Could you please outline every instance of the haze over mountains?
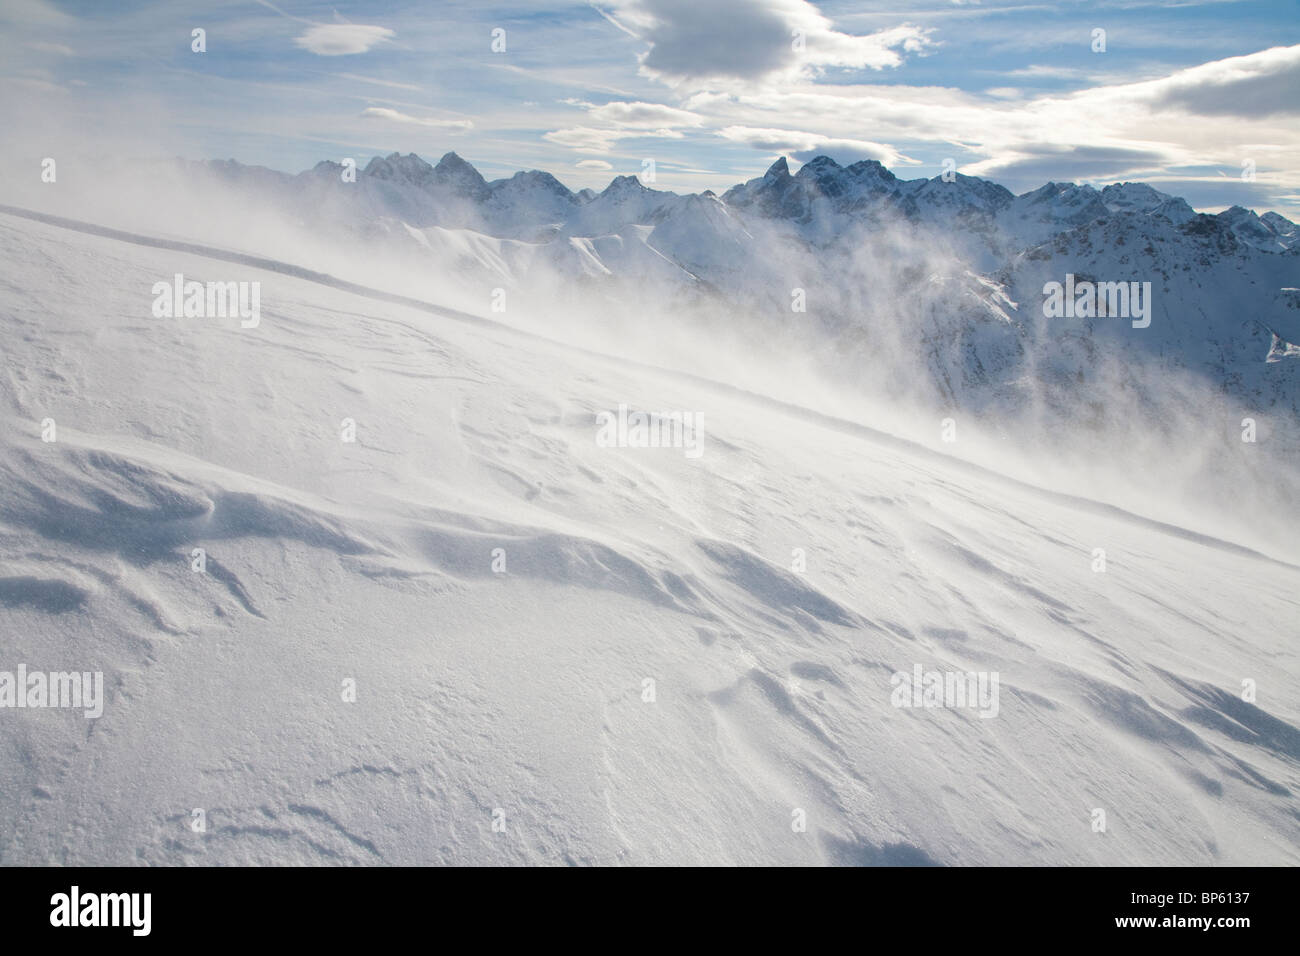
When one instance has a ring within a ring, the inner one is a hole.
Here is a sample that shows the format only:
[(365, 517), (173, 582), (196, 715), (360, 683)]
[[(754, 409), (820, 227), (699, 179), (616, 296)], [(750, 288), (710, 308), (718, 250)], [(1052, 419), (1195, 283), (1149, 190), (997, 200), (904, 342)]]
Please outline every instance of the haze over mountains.
[[(1050, 182), (1018, 197), (996, 183), (962, 174), (906, 181), (869, 159), (844, 166), (822, 155), (792, 174), (785, 159), (722, 194), (677, 195), (619, 175), (602, 192), (571, 191), (549, 173), (533, 170), (490, 182), (453, 152), (432, 164), (414, 154), (393, 153), (354, 167), (326, 160), (297, 176), (227, 160), (66, 169), (58, 188), (0, 187), (15, 204), (157, 234), (221, 244), (526, 325), (534, 330), (710, 376), (783, 383), (794, 390), (816, 382), (912, 412), (931, 423), (952, 416), (994, 440), (1044, 448), (1057, 458), (1107, 459), (1126, 447), (1137, 462), (1183, 460), (1211, 500), (1224, 482), (1263, 490), (1252, 506), (1266, 510), (1300, 491), (1284, 460), (1300, 447), (1300, 254), (1295, 223), (1235, 207), (1215, 215), (1198, 214), (1184, 201), (1140, 182), (1092, 186)], [(1146, 289), (1144, 322), (1106, 312), (1045, 316), (1045, 286), (1068, 281)], [(801, 372), (755, 373), (760, 356)]]
[[(1098, 190), (1089, 185), (1050, 182), (1019, 197), (994, 182), (957, 173), (928, 179), (901, 180), (878, 161), (864, 160), (843, 167), (828, 156), (817, 156), (791, 175), (786, 158), (777, 159), (763, 176), (732, 187), (719, 198), (712, 191), (684, 196), (646, 186), (634, 175), (616, 176), (602, 192), (571, 191), (550, 173), (532, 169), (490, 182), (453, 151), (432, 164), (413, 153), (375, 157), (355, 174), (357, 190), (345, 191), (344, 165), (327, 160), (296, 176), (225, 160), (202, 164), (231, 182), (265, 188), (308, 191), (314, 200), (357, 203), (351, 208), (394, 217), (415, 227), (469, 228), (503, 238), (606, 235), (632, 224), (657, 225), (674, 212), (712, 200), (757, 217), (790, 221), (807, 240), (835, 234), (825, 226), (838, 217), (939, 223), (950, 228), (988, 233), (994, 252), (1015, 252), (1088, 221), (1135, 213), (1183, 224), (1199, 215), (1186, 202), (1143, 183), (1116, 183)], [(1297, 226), (1273, 211), (1260, 216), (1236, 205), (1212, 218), (1232, 227), (1241, 242), (1264, 251), (1285, 251), (1297, 242)]]
[[(717, 194), (677, 195), (619, 175), (601, 193), (573, 192), (549, 173), (533, 170), (490, 182), (453, 152), (432, 164), (413, 154), (373, 158), (347, 183), (343, 165), (328, 161), (295, 176), (223, 161), (187, 166), (194, 190), (209, 178), (275, 207), (320, 232), (353, 237), (385, 255), (450, 270), (471, 300), (486, 305), (491, 288), (502, 288), (559, 311), (575, 308), (574, 290), (609, 303), (615, 316), (662, 306), (673, 313), (715, 313), (719, 301), (739, 315), (727, 323), (778, 349), (810, 354), (831, 375), (860, 379), (865, 366), (873, 389), (933, 406), (1000, 417), (1030, 415), (1056, 423), (1084, 418), (1113, 425), (1140, 406), (1158, 414), (1170, 391), (1206, 384), (1233, 407), (1223, 409), (1225, 430), (1247, 415), (1271, 417), (1277, 441), (1294, 442), (1299, 434), (1300, 391), (1291, 343), (1300, 342), (1300, 251), (1296, 224), (1235, 206), (1216, 215), (1197, 214), (1185, 201), (1138, 182), (1103, 187), (1050, 182), (1018, 197), (996, 183), (963, 175), (905, 181), (870, 159), (844, 166), (822, 155), (791, 174), (783, 157), (761, 176)], [(1122, 317), (1043, 318), (1043, 286), (1070, 274), (1098, 282), (1151, 283), (1151, 325), (1138, 330)]]

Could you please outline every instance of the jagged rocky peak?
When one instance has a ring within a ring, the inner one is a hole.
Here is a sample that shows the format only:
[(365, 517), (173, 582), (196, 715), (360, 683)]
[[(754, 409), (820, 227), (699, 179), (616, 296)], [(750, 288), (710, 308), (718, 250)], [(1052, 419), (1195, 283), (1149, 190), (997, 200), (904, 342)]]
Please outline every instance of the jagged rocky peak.
[(1297, 224), (1275, 212), (1269, 211), (1260, 216), (1261, 220), (1267, 223), (1277, 232), (1282, 235), (1290, 235), (1294, 236), (1297, 232)]
[(803, 165), (795, 177), (796, 182), (812, 186), (818, 191), (829, 196), (836, 196), (844, 192), (845, 186), (842, 175), (843, 168), (834, 160), (827, 156), (818, 156)]
[(464, 195), (479, 197), (485, 196), (488, 191), (487, 182), (475, 167), (460, 157), (454, 152), (447, 152), (433, 169), (432, 179), (440, 185), (447, 186)]
[(1016, 198), (1036, 203), (1050, 201), (1069, 189), (1075, 188), (1073, 184), (1060, 184), (1050, 180), (1042, 186)]
[(1041, 187), (1016, 197), (1011, 206), (1023, 210), (1027, 207), (1047, 207), (1043, 214), (1078, 224), (1089, 219), (1103, 218), (1110, 214), (1099, 192), (1090, 186), (1071, 183), (1048, 182)]
[(897, 181), (895, 174), (880, 162), (873, 159), (864, 159), (851, 164), (844, 169), (845, 173), (859, 179), (874, 179), (884, 182), (893, 183)]
[(433, 167), (419, 156), (413, 153), (403, 156), (399, 153), (395, 152), (385, 157), (374, 157), (363, 172), (365, 176), (381, 181), (425, 187), (433, 181)]
[(829, 175), (843, 168), (838, 163), (828, 156), (820, 155), (806, 162), (796, 176), (820, 176)]
[(772, 164), (763, 176), (733, 187), (724, 194), (723, 201), (728, 205), (752, 209), (767, 217), (802, 219), (810, 214), (810, 204), (821, 196), (839, 203), (867, 193), (886, 192), (894, 188), (895, 178), (877, 162), (865, 161), (846, 168), (828, 156), (820, 155), (805, 163), (794, 176), (790, 176), (787, 158), (781, 157)]
[(796, 182), (823, 196), (846, 202), (853, 202), (868, 196), (894, 192), (899, 186), (898, 178), (877, 160), (860, 160), (846, 167), (841, 165), (829, 156), (819, 155), (804, 165), (794, 177)]
[(1137, 182), (1125, 182), (1108, 185), (1101, 190), (1101, 200), (1110, 212), (1135, 212), (1163, 216), (1177, 223), (1185, 222), (1196, 214), (1183, 199), (1162, 192), (1145, 183)]
[(469, 163), (453, 151), (449, 151), (441, 157), (435, 168), (436, 171), (440, 171), (445, 176), (462, 176), (482, 178), (473, 165)]
[[(630, 222), (647, 223), (673, 209), (779, 219), (828, 235), (836, 229), (839, 217), (862, 220), (903, 218), (958, 229), (978, 229), (997, 240), (997, 248), (1031, 248), (1060, 233), (1094, 221), (1133, 217), (1143, 222), (1167, 220), (1188, 236), (1224, 235), (1226, 245), (1239, 242), (1269, 252), (1289, 252), (1300, 242), (1296, 224), (1273, 212), (1262, 216), (1237, 205), (1214, 217), (1199, 217), (1186, 201), (1141, 182), (1115, 182), (1103, 187), (1053, 180), (1017, 197), (997, 182), (966, 174), (902, 180), (878, 159), (866, 158), (844, 165), (828, 154), (815, 155), (792, 175), (789, 157), (777, 156), (762, 175), (732, 187), (720, 196), (708, 190), (688, 197), (658, 190), (635, 175), (618, 175), (601, 191), (572, 191), (549, 172), (532, 168), (488, 183), (476, 168), (452, 151), (432, 165), (416, 154), (396, 152), (370, 160), (365, 176), (428, 192), (448, 209), (462, 211), (477, 204), (486, 217), (480, 222), (496, 233), (513, 235), (523, 226), (560, 222), (573, 234), (607, 234)], [(256, 178), (258, 168), (214, 161), (208, 165), (214, 172), (245, 181)], [(326, 160), (299, 176), (304, 181), (337, 178), (340, 165)]]
[(1259, 216), (1253, 211), (1239, 205), (1235, 205), (1217, 215), (1216, 220), (1229, 228), (1238, 239), (1256, 248), (1266, 251), (1281, 251), (1293, 248), (1298, 238), (1295, 224), (1274, 212)]
[(1154, 205), (1172, 197), (1157, 190), (1148, 184), (1139, 182), (1114, 183), (1106, 186), (1100, 191), (1104, 201), (1129, 206), (1140, 204), (1147, 204)]
[[(805, 163), (794, 176), (790, 175), (786, 157), (781, 157), (770, 167), (761, 179), (751, 181), (744, 185), (759, 191), (772, 188), (782, 191), (792, 185), (809, 189), (816, 193), (832, 197), (847, 193), (855, 193), (865, 189), (874, 192), (890, 191), (896, 188), (900, 182), (890, 170), (877, 160), (866, 159), (844, 166), (829, 156), (819, 155)], [(725, 199), (743, 187), (737, 187), (724, 195)]]
[(785, 178), (790, 176), (788, 165), (786, 157), (782, 156), (777, 159), (769, 168), (766, 172), (764, 178)]
[(614, 178), (601, 195), (614, 195), (639, 192), (647, 189), (635, 175), (622, 175)]
[(423, 189), (446, 189), (459, 195), (479, 199), (487, 195), (487, 183), (474, 167), (452, 151), (444, 155), (435, 167), (413, 152), (404, 156), (395, 152), (383, 157), (374, 157), (366, 167), (363, 175), (378, 180), (408, 185)]
[(516, 173), (507, 179), (494, 181), (490, 185), (493, 190), (507, 189), (516, 190), (525, 190), (538, 189), (566, 196), (573, 196), (572, 192), (550, 173), (534, 169)]

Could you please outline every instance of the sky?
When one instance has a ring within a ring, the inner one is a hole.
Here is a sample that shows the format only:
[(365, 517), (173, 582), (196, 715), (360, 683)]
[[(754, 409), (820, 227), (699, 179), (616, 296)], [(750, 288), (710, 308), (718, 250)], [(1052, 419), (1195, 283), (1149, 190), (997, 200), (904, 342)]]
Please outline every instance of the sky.
[[(1300, 3), (1202, 0), (1040, 3), (1011, 0), (893, 2), (778, 0), (626, 0), (510, 3), (413, 0), (320, 3), (307, 0), (0, 0), (0, 119), (6, 138), (44, 155), (58, 148), (108, 155), (228, 158), (294, 173), (321, 161), (412, 151), (431, 160), (453, 150), (491, 179), (533, 167), (550, 171), (572, 188), (603, 188), (615, 174), (641, 175), (652, 158), (657, 189), (719, 191), (760, 174), (781, 154), (795, 166), (820, 153), (844, 163), (877, 158), (902, 178), (934, 177), (951, 160), (960, 172), (992, 179), (1020, 194), (1048, 182), (1146, 181), (1208, 212), (1238, 204), (1300, 220)], [(195, 51), (195, 29), (204, 30), (204, 51)]]

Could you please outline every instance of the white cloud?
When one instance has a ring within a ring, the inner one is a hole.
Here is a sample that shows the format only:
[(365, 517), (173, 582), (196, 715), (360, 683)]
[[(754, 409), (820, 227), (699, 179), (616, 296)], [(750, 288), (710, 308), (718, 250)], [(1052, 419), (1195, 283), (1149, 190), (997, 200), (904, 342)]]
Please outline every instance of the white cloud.
[(848, 138), (835, 138), (805, 131), (739, 126), (730, 126), (719, 130), (719, 135), (729, 140), (744, 143), (766, 153), (787, 155), (804, 162), (818, 155), (827, 155), (845, 165), (864, 159), (872, 159), (891, 167), (918, 162), (901, 154), (889, 145)]
[(674, 85), (708, 88), (730, 83), (755, 83), (799, 76), (814, 76), (831, 67), (878, 70), (901, 65), (904, 53), (922, 53), (931, 43), (927, 29), (905, 24), (862, 36), (843, 33), (806, 0), (621, 0), (617, 17), (621, 26), (650, 45), (641, 58), (642, 73)]
[(594, 153), (609, 153), (617, 141), (628, 138), (653, 136), (657, 138), (680, 139), (685, 135), (674, 127), (697, 127), (703, 124), (703, 117), (689, 111), (661, 104), (642, 102), (612, 101), (600, 106), (577, 99), (567, 99), (566, 104), (583, 108), (591, 120), (604, 124), (604, 128), (585, 126), (556, 130), (543, 134), (546, 140), (581, 152)]
[(579, 160), (575, 165), (577, 168), (601, 171), (608, 171), (613, 169), (613, 165), (603, 160), (591, 159)]
[(665, 128), (653, 130), (621, 129), (598, 129), (587, 127), (574, 127), (545, 133), (543, 138), (550, 142), (584, 153), (604, 154), (610, 152), (617, 141), (628, 138), (651, 137), (673, 139), (683, 139), (683, 134), (676, 130)]
[(1032, 64), (1025, 67), (1004, 71), (1000, 74), (1007, 77), (1026, 78), (1073, 79), (1082, 79), (1088, 77), (1088, 72), (1080, 68), (1051, 65)]
[(367, 118), (383, 119), (401, 123), (451, 130), (470, 130), (474, 124), (468, 120), (445, 120), (415, 117), (389, 108), (375, 107), (369, 107), (364, 110), (361, 115)]
[(1267, 116), (1281, 114), (1300, 115), (1300, 101), (1296, 94), (1300, 87), (1300, 46), (1271, 48), (1254, 54), (1219, 60), (1181, 71), (1170, 77), (1136, 85), (1139, 93), (1151, 91), (1154, 105), (1170, 107), (1201, 115)]
[[(680, 105), (704, 117), (707, 126), (732, 130), (729, 137), (774, 152), (794, 154), (828, 141), (857, 141), (863, 129), (871, 130), (874, 144), (895, 143), (900, 150), (949, 145), (972, 154), (963, 159), (962, 172), (999, 177), (1012, 189), (1034, 188), (1046, 180), (1150, 178), (1196, 167), (1220, 167), (1239, 174), (1242, 159), (1257, 158), (1260, 181), (1276, 188), (1300, 179), (1300, 132), (1293, 115), (1300, 105), (1282, 91), (1298, 87), (1300, 45), (1206, 63), (1156, 79), (1101, 85), (1071, 92), (1046, 93), (1002, 101), (952, 88), (872, 84), (821, 84), (805, 79), (779, 86), (753, 86), (728, 92), (696, 92)], [(1244, 145), (1252, 143), (1283, 147), (1264, 156)], [(784, 129), (770, 130), (775, 115)]]
[(396, 34), (390, 29), (378, 26), (351, 24), (314, 25), (293, 41), (296, 45), (315, 54), (323, 56), (354, 55), (367, 52), (375, 46), (392, 38)]
[(617, 140), (629, 135), (625, 132), (595, 129), (584, 126), (546, 132), (543, 138), (552, 143), (584, 153), (607, 153), (612, 150)]
[(1005, 181), (1042, 183), (1051, 180), (1071, 181), (1089, 179), (1107, 180), (1150, 179), (1153, 172), (1159, 172), (1168, 162), (1162, 150), (1120, 147), (1081, 145), (1062, 145), (1024, 146), (962, 169), (962, 173)]
[(649, 129), (680, 127), (696, 127), (702, 124), (702, 117), (692, 112), (664, 105), (644, 102), (623, 102), (613, 101), (600, 106), (581, 104), (587, 107), (589, 118), (595, 121), (618, 127)]
[(382, 86), (386, 87), (419, 92), (422, 88), (417, 85), (398, 82), (349, 73), (339, 73), (334, 75), (342, 79)]

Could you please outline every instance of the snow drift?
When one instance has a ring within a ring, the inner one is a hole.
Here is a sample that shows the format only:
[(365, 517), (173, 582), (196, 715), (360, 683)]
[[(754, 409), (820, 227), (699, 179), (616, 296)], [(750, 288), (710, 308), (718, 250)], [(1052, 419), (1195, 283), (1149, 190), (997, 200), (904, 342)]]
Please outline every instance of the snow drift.
[[(316, 261), (255, 262), (158, 238), (150, 245), (0, 213), (0, 338), (7, 354), (0, 394), (0, 669), (104, 672), (103, 716), (46, 708), (0, 710), (0, 861), (11, 864), (368, 863), (1297, 864), (1300, 570), (1286, 553), (1027, 483), (862, 422), (722, 382), (531, 334), (430, 295), (427, 307), (308, 273)], [(152, 316), (150, 287), (178, 272), (199, 281), (259, 281), (262, 321)], [(698, 459), (672, 447), (602, 447), (596, 417), (623, 404), (647, 413), (691, 411), (708, 430)], [(998, 675), (997, 716), (896, 694), (900, 680), (916, 672)], [(704, 203), (717, 229), (731, 214)]]

